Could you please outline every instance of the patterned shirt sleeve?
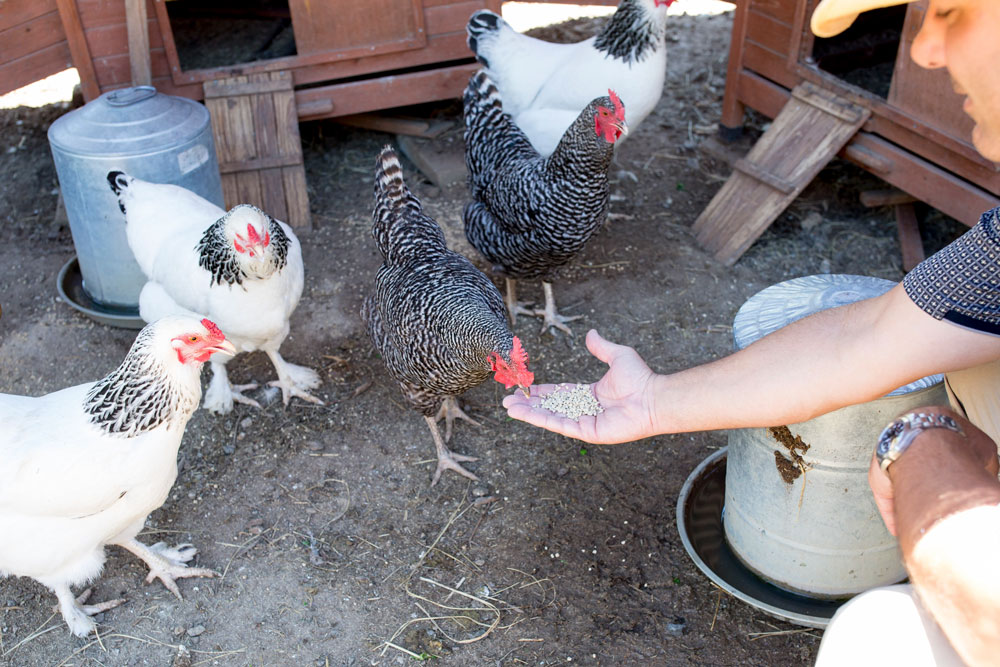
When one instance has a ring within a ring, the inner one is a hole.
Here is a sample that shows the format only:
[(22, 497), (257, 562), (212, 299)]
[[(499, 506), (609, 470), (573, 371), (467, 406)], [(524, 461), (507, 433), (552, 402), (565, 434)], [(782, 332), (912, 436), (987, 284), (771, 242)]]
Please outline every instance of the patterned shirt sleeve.
[(1000, 206), (983, 214), (979, 222), (961, 237), (922, 262), (904, 277), (903, 283), (905, 291), (916, 305), (936, 319), (942, 319), (973, 330), (994, 335), (1000, 335)]

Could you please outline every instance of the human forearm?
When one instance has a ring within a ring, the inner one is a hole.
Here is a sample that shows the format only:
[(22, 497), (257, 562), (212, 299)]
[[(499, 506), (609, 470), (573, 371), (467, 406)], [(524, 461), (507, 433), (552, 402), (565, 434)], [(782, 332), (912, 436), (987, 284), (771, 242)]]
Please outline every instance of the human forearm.
[(966, 436), (943, 429), (930, 429), (920, 434), (901, 457), (888, 467), (894, 498), (894, 516), (902, 554), (912, 581), (926, 606), (956, 649), (969, 664), (992, 664), (1000, 651), (1000, 584), (994, 575), (996, 559), (1000, 551), (1000, 484), (996, 476), (996, 449), (980, 430), (955, 416), (963, 424)]

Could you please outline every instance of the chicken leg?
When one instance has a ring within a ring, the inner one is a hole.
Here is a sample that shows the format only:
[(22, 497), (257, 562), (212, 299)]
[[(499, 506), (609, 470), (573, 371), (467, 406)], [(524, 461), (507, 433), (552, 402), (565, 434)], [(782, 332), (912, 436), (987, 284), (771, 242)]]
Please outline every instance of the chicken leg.
[(57, 596), (58, 602), (58, 608), (71, 631), (77, 637), (85, 637), (95, 630), (97, 624), (91, 617), (99, 613), (116, 607), (124, 603), (125, 599), (116, 599), (97, 604), (89, 605), (84, 604), (92, 593), (92, 589), (88, 588), (78, 597), (73, 596), (68, 583), (60, 582), (61, 583), (49, 586)]
[(178, 599), (183, 599), (174, 578), (207, 577), (215, 577), (219, 576), (215, 571), (205, 568), (189, 568), (185, 563), (191, 560), (197, 553), (197, 549), (189, 544), (182, 544), (172, 548), (168, 547), (163, 541), (148, 547), (135, 539), (130, 539), (115, 543), (134, 554), (144, 561), (150, 570), (145, 579), (146, 584), (158, 578)]
[(572, 332), (565, 323), (575, 320), (580, 319), (581, 315), (567, 317), (560, 315), (557, 311), (551, 282), (542, 282), (545, 300), (545, 305), (544, 309), (533, 311), (532, 315), (543, 317), (542, 332), (552, 327), (559, 329), (566, 333), (567, 335), (572, 336)]
[(218, 414), (226, 414), (232, 411), (235, 402), (245, 404), (261, 410), (261, 405), (254, 399), (244, 396), (242, 392), (256, 389), (259, 385), (255, 383), (236, 385), (230, 384), (225, 364), (213, 360), (211, 364), (212, 370), (212, 376), (203, 401), (203, 407), (209, 411)]
[(278, 375), (278, 380), (269, 382), (269, 386), (278, 386), (282, 392), (283, 404), (287, 406), (292, 396), (298, 397), (315, 404), (324, 405), (323, 401), (304, 390), (319, 387), (321, 382), (317, 373), (312, 369), (287, 362), (281, 356), (277, 349), (266, 349), (265, 351), (273, 364)]
[(533, 304), (529, 302), (521, 302), (517, 300), (516, 292), (517, 290), (517, 280), (509, 277), (505, 277), (505, 283), (506, 289), (505, 302), (512, 325), (516, 323), (517, 315), (523, 314), (524, 315), (535, 316), (535, 311), (524, 306)]
[(434, 417), (424, 416), (431, 431), (438, 457), (438, 464), (431, 483), (432, 487), (436, 485), (445, 470), (452, 470), (474, 481), (478, 481), (478, 477), (461, 466), (459, 462), (475, 461), (479, 458), (458, 454), (450, 451), (443, 440)]
[(478, 427), (480, 424), (465, 413), (459, 405), (456, 397), (446, 397), (442, 402), (442, 404), (435, 418), (435, 422), (439, 421), (444, 417), (446, 424), (444, 439), (445, 444), (450, 441), (453, 421), (457, 418), (462, 419)]

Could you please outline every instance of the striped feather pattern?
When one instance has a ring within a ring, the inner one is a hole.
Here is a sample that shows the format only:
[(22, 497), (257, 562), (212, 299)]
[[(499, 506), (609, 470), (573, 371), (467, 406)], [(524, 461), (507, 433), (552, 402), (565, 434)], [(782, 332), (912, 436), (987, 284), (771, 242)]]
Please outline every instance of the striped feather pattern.
[(506, 323), (506, 310), (501, 296), (494, 284), (465, 257), (448, 249), (442, 231), (435, 221), (424, 213), (420, 203), (406, 187), (398, 160), (391, 147), (385, 147), (377, 159), (372, 234), (384, 260), (376, 276), (374, 293), (365, 300), (361, 314), (373, 345), (382, 357), (388, 371), (399, 383), (406, 397), (423, 415), (432, 416), (446, 397), (456, 396), (486, 380), (490, 372), (489, 353), (495, 350), (509, 363), (514, 337)]
[(606, 220), (610, 190), (608, 177), (614, 146), (596, 135), (594, 117), (598, 106), (613, 107), (609, 97), (596, 98), (584, 109), (567, 131), (551, 156), (543, 158), (534, 149), (524, 134), (504, 111), (499, 93), (483, 70), (472, 77), (464, 95), (466, 159), (471, 200), (464, 208), (465, 233), (470, 243), (501, 272), (510, 277), (520, 279), (546, 277), (572, 259)]

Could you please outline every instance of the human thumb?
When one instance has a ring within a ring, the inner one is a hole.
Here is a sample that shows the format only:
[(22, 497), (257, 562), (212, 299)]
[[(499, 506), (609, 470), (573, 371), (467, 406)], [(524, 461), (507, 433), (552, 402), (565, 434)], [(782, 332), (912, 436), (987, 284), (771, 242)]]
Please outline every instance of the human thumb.
[(597, 358), (605, 363), (610, 365), (614, 359), (623, 350), (627, 350), (627, 347), (613, 343), (605, 339), (595, 330), (591, 329), (587, 334), (586, 339), (586, 344), (589, 351)]

